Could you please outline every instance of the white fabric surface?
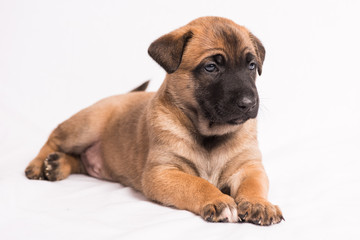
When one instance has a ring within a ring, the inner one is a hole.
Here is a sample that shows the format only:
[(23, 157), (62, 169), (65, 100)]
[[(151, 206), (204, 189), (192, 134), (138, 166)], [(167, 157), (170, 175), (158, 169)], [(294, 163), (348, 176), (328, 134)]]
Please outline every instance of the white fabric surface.
[[(208, 239), (360, 239), (359, 227), (360, 199), (359, 149), (360, 121), (359, 37), (360, 5), (357, 1), (314, 1), (294, 3), (287, 1), (183, 1), (25, 1), (0, 1), (0, 239)], [(250, 224), (220, 224), (208, 223), (189, 212), (161, 206), (145, 199), (141, 194), (119, 184), (102, 181), (83, 175), (73, 175), (61, 182), (31, 181), (24, 176), (24, 169), (40, 148), (54, 127), (77, 111), (106, 96), (126, 92), (151, 77), (150, 90), (156, 90), (164, 77), (164, 71), (147, 56), (147, 48), (151, 41), (197, 17), (205, 15), (217, 15), (230, 18), (247, 27), (263, 41), (267, 52), (262, 75), (257, 82), (261, 98), (261, 107), (259, 117), (259, 138), (265, 166), (270, 179), (270, 200), (281, 207), (286, 221), (270, 227), (261, 227)]]

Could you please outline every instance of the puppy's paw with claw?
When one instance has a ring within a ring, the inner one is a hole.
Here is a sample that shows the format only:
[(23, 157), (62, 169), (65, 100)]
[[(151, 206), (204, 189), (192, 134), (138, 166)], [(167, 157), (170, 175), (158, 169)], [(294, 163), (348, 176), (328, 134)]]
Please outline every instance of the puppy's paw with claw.
[(49, 180), (50, 181), (58, 181), (64, 179), (70, 175), (71, 170), (69, 165), (65, 163), (66, 159), (64, 157), (64, 153), (56, 152), (48, 155), (44, 162), (44, 173), (45, 179)]
[(240, 222), (247, 222), (263, 226), (268, 226), (274, 224), (280, 223), (284, 219), (281, 211), (279, 207), (275, 205), (271, 204), (271, 203), (264, 199), (241, 199), (238, 204), (238, 209), (237, 207), (239, 219)]
[(213, 200), (213, 201), (209, 202), (204, 206), (202, 210), (201, 215), (206, 221), (211, 222), (238, 222), (238, 218), (237, 214), (236, 205), (234, 199), (227, 195), (224, 195), (219, 198)]

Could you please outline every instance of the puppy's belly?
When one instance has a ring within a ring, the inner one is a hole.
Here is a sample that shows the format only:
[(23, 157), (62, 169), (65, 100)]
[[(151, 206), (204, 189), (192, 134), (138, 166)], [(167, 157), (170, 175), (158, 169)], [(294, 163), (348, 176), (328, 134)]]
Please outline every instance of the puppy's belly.
[(105, 179), (105, 177), (103, 173), (102, 175), (103, 165), (103, 161), (101, 157), (100, 150), (100, 142), (96, 142), (96, 143), (86, 149), (86, 151), (81, 154), (81, 160), (86, 170), (89, 175), (100, 179)]

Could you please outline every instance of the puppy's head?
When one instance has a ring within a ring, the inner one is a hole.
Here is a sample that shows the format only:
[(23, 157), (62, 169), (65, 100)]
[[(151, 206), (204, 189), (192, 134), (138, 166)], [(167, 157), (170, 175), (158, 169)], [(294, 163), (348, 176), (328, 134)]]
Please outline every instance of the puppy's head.
[(202, 135), (219, 135), (228, 133), (236, 130), (238, 126), (252, 118), (256, 118), (259, 106), (259, 99), (255, 83), (256, 73), (261, 75), (263, 62), (265, 57), (265, 49), (259, 40), (245, 28), (227, 19), (215, 17), (205, 17), (194, 20), (187, 25), (161, 37), (152, 43), (148, 51), (151, 57), (163, 67), (168, 74), (166, 80), (166, 87), (171, 95), (174, 103), (188, 115)]

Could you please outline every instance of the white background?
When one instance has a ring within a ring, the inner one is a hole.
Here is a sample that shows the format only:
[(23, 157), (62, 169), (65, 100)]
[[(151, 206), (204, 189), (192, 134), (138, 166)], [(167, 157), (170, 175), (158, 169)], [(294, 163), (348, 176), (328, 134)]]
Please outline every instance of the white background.
[[(359, 74), (360, 34), (360, 3), (356, 1), (211, 1), (98, 1), (90, 0), (52, 1), (0, 0), (0, 239), (132, 239), (148, 237), (164, 239), (307, 239), (359, 239), (360, 166), (359, 162), (360, 134), (360, 79)], [(151, 42), (160, 36), (198, 17), (209, 15), (227, 17), (248, 28), (263, 42), (267, 52), (262, 73), (257, 82), (261, 100), (259, 119), (259, 136), (265, 167), (270, 179), (270, 200), (282, 207), (286, 222), (270, 227), (260, 227), (247, 224), (209, 224), (190, 213), (163, 207), (147, 201), (140, 194), (118, 184), (75, 175), (64, 181), (55, 183), (27, 180), (23, 173), (27, 164), (36, 154), (53, 128), (79, 110), (106, 96), (127, 92), (146, 80), (151, 79), (150, 90), (156, 91), (166, 74), (147, 54), (147, 49)]]

